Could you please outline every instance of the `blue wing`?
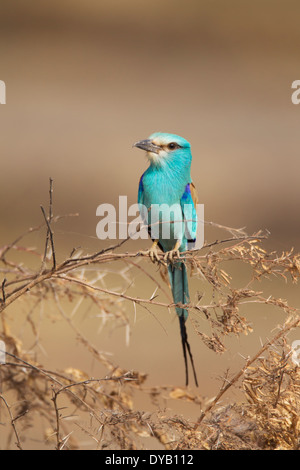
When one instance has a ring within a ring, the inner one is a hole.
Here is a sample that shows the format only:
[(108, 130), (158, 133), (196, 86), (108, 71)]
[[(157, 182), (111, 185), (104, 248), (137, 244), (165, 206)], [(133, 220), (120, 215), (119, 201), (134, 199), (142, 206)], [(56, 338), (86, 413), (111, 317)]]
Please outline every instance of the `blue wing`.
[(143, 174), (140, 179), (139, 183), (138, 194), (138, 204), (143, 204), (144, 202), (144, 193), (143, 180), (144, 174)]
[(148, 212), (144, 204), (144, 191), (143, 180), (144, 174), (143, 174), (140, 179), (139, 183), (138, 194), (138, 202), (140, 214), (142, 220), (145, 225), (148, 225)]
[(181, 198), (180, 202), (182, 209), (183, 215), (185, 222), (185, 237), (188, 243), (188, 249), (192, 249), (195, 245), (197, 228), (197, 213), (196, 211), (198, 199), (195, 187), (192, 183), (188, 183), (185, 188), (185, 190)]

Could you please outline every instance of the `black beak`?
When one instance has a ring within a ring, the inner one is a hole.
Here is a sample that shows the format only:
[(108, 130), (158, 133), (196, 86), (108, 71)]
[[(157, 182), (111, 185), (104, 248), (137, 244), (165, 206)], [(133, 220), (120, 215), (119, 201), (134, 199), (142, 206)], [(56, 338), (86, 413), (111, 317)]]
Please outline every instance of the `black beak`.
[(162, 148), (154, 144), (151, 140), (147, 139), (145, 140), (139, 141), (133, 144), (133, 147), (135, 147), (139, 148), (148, 152), (152, 152), (158, 154), (161, 149)]

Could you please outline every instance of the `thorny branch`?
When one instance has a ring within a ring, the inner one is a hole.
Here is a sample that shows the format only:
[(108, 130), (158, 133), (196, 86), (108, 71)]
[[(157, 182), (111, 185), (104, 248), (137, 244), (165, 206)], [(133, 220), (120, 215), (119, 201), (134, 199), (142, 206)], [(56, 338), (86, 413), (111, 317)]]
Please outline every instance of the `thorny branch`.
[(22, 450), (22, 447), (18, 432), (17, 431), (16, 424), (15, 424), (17, 419), (21, 417), (22, 416), (15, 417), (14, 419), (11, 411), (11, 407), (8, 404), (6, 400), (2, 394), (0, 394), (0, 398), (5, 405), (6, 408), (9, 415), (10, 419), (11, 426), (15, 435), (16, 441), (16, 446), (20, 449), (18, 450)]

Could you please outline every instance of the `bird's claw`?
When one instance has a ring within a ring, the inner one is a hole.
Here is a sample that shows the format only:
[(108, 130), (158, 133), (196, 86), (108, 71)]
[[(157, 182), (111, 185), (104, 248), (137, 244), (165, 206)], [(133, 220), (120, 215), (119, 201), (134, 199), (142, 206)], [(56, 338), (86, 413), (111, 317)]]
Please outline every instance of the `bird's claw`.
[(158, 251), (156, 247), (149, 249), (149, 255), (151, 259), (151, 260), (153, 263), (157, 262), (155, 261), (160, 262), (160, 259), (158, 255)]
[(139, 255), (150, 256), (151, 261), (154, 263), (156, 262), (160, 262), (160, 259), (158, 254), (158, 250), (156, 248), (152, 248), (150, 249), (145, 251), (141, 251), (138, 253)]
[(164, 261), (166, 262), (170, 261), (169, 262), (173, 263), (174, 259), (174, 257), (180, 257), (180, 253), (178, 249), (176, 249), (174, 250), (168, 251), (164, 256)]

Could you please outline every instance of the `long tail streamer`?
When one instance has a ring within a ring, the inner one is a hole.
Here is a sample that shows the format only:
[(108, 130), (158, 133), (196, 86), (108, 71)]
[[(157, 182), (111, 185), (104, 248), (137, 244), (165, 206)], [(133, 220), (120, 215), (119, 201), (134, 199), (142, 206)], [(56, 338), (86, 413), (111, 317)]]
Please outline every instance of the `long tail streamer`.
[[(173, 264), (170, 264), (168, 268), (169, 275), (172, 291), (174, 301), (176, 304), (180, 303), (185, 304), (190, 301), (188, 285), (188, 281), (186, 267), (184, 263), (180, 261)], [(188, 364), (187, 353), (188, 353), (192, 367), (195, 383), (198, 388), (198, 382), (197, 378), (192, 354), (190, 346), (187, 337), (186, 325), (185, 324), (188, 317), (188, 312), (185, 308), (176, 307), (176, 312), (179, 318), (181, 339), (182, 343), (183, 353), (185, 365), (186, 383), (187, 386), (189, 381), (188, 370)]]

